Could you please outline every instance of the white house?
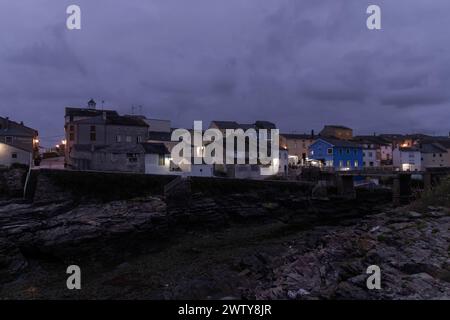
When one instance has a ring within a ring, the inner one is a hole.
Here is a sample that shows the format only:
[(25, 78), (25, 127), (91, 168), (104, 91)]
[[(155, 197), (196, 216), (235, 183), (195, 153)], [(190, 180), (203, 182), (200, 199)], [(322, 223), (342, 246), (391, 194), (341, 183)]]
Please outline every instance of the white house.
[(145, 151), (144, 164), (146, 174), (170, 174), (170, 153), (167, 148), (163, 143), (141, 143)]
[(401, 171), (421, 171), (422, 167), (421, 158), (421, 153), (419, 149), (412, 147), (403, 148), (401, 147), (396, 147), (393, 151), (393, 165)]
[(364, 146), (363, 151), (363, 166), (366, 167), (380, 167), (381, 162), (380, 149), (378, 149), (374, 146), (370, 145), (368, 146)]
[(15, 163), (19, 164), (32, 165), (32, 152), (4, 143), (0, 142), (0, 166), (8, 167)]

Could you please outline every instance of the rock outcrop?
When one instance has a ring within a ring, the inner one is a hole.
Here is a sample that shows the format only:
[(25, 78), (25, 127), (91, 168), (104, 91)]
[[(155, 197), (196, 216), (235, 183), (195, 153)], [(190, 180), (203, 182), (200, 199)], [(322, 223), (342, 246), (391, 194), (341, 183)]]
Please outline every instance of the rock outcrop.
[[(165, 203), (159, 198), (149, 197), (130, 201), (115, 201), (107, 203), (77, 204), (70, 201), (41, 205), (22, 203), (8, 203), (0, 208), (0, 249), (6, 256), (8, 252), (17, 257), (17, 249), (26, 256), (60, 259), (74, 259), (85, 254), (108, 257), (118, 257), (124, 252), (131, 253), (135, 242), (145, 238), (164, 239), (166, 235), (167, 224)], [(2, 267), (8, 269), (12, 272), (19, 271), (18, 263), (11, 263)], [(125, 247), (129, 248), (124, 251), (119, 249)], [(10, 244), (14, 242), (14, 249)]]
[[(424, 213), (395, 210), (364, 218), (356, 224), (349, 227), (319, 227), (307, 232), (297, 241), (290, 243), (287, 251), (272, 264), (277, 266), (262, 275), (256, 272), (254, 276), (262, 279), (261, 284), (248, 295), (260, 299), (438, 299), (450, 299), (450, 217), (449, 210), (445, 208), (431, 208)], [(368, 290), (366, 282), (370, 274), (365, 273), (370, 265), (378, 265), (381, 270), (381, 290)]]

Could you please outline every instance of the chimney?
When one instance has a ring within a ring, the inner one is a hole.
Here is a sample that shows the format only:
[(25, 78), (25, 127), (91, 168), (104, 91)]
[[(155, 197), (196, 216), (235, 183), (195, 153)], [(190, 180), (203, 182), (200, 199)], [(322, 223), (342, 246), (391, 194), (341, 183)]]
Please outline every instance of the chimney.
[(314, 130), (311, 130), (311, 139), (315, 138), (314, 137)]
[(88, 108), (91, 109), (96, 109), (96, 104), (95, 100), (91, 99), (88, 103)]

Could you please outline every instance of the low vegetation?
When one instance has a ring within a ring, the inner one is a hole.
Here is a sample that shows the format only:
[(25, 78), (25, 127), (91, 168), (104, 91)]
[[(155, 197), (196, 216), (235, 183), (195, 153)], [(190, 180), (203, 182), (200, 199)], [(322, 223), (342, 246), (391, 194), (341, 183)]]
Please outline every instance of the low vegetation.
[(445, 177), (447, 178), (442, 179), (441, 183), (433, 187), (432, 189), (426, 190), (421, 194), (420, 198), (411, 204), (407, 209), (415, 210), (419, 211), (424, 210), (431, 206), (432, 207), (442, 206), (443, 207), (450, 207), (450, 177)]

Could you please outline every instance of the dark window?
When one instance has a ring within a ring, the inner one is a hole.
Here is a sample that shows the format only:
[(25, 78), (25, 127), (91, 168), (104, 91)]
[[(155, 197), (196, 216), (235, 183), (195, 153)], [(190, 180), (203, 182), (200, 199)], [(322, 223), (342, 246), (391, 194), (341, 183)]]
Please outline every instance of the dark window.
[(7, 143), (12, 143), (13, 141), (13, 137), (11, 136), (6, 136), (5, 141)]
[(70, 131), (74, 131), (74, 125), (70, 125), (69, 128)]
[(72, 132), (70, 133), (69, 134), (69, 141), (74, 141), (74, 133)]
[(327, 150), (327, 154), (329, 155), (333, 154), (333, 149), (332, 148), (328, 148)]
[(17, 159), (17, 153), (12, 153), (12, 157), (13, 159)]
[(96, 126), (90, 126), (90, 141), (96, 141)]
[(350, 149), (346, 149), (346, 153), (349, 154), (350, 154)]
[(128, 162), (133, 163), (139, 162), (138, 161), (138, 154), (133, 153), (129, 153), (127, 154)]

